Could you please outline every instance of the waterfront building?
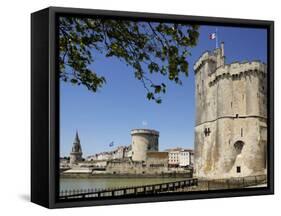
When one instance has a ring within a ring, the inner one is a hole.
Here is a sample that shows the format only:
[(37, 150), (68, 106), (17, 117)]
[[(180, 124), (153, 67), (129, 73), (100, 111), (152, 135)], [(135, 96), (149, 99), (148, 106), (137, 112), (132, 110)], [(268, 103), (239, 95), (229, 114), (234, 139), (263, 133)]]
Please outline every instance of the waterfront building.
[(112, 151), (112, 159), (123, 159), (125, 156), (125, 152), (127, 148), (128, 147), (122, 146), (118, 146), (116, 150)]
[(169, 159), (168, 164), (169, 162), (169, 167), (192, 167), (194, 163), (194, 153), (192, 149), (186, 149), (178, 147), (176, 148), (164, 150), (168, 152), (168, 157)]
[(180, 151), (176, 149), (172, 149), (174, 150), (168, 150), (168, 160), (169, 158), (168, 162), (170, 167), (178, 167), (179, 165), (179, 155)]
[(193, 150), (189, 149), (182, 149), (179, 153), (178, 158), (179, 166), (182, 167), (190, 167), (188, 166), (192, 167), (193, 165), (193, 154), (194, 156)]
[(99, 153), (97, 156), (97, 160), (111, 160), (112, 158), (112, 152), (101, 152), (103, 153)]
[(97, 159), (98, 154), (93, 154), (95, 155), (91, 155), (86, 158), (86, 161), (96, 161)]
[(88, 161), (108, 160), (121, 159), (127, 158), (131, 157), (131, 145), (129, 146), (119, 146), (115, 149), (111, 151), (103, 152), (88, 156), (86, 159)]
[(132, 145), (130, 145), (126, 147), (124, 155), (124, 158), (132, 158)]

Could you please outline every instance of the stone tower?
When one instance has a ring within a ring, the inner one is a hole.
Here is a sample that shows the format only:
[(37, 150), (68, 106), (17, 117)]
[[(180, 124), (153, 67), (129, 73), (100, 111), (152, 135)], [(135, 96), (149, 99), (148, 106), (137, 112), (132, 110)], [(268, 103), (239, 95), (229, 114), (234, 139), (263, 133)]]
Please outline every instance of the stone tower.
[(132, 160), (135, 161), (146, 161), (147, 156), (147, 152), (154, 151), (158, 151), (159, 144), (158, 142), (159, 136), (159, 132), (155, 130), (147, 129), (134, 129), (131, 131), (132, 141)]
[(267, 140), (267, 66), (259, 61), (225, 64), (224, 46), (223, 42), (220, 47), (211, 52), (205, 52), (194, 65), (195, 77), (196, 116), (195, 133), (195, 172), (198, 177), (215, 178), (246, 176), (266, 173), (267, 153), (266, 149)]
[(79, 137), (77, 130), (76, 132), (75, 138), (74, 140), (72, 150), (70, 154), (70, 164), (74, 164), (78, 162), (82, 161), (82, 150)]

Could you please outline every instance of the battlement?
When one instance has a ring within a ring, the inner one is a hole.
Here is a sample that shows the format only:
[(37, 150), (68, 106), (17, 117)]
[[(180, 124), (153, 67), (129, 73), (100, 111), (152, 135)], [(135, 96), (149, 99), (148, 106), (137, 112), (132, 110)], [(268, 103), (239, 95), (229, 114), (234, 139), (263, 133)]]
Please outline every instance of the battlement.
[(159, 136), (159, 132), (155, 130), (151, 129), (132, 129), (131, 131), (131, 135), (139, 134), (143, 134), (154, 135)]
[(193, 68), (195, 72), (196, 74), (201, 68), (204, 64), (206, 62), (210, 62), (215, 64), (217, 68), (223, 65), (224, 65), (224, 44), (222, 41), (220, 48), (216, 48), (213, 52), (208, 51), (204, 52), (201, 56), (196, 62)]
[(216, 62), (216, 56), (214, 55), (215, 54), (209, 51), (205, 51), (207, 52), (204, 52), (201, 56), (196, 62), (194, 65), (193, 70), (194, 68), (195, 73), (197, 73), (206, 61), (211, 61)]
[(267, 70), (267, 65), (258, 61), (254, 61), (250, 62), (242, 62), (244, 63), (235, 62), (231, 64), (225, 65), (221, 67), (217, 68), (216, 72), (212, 74), (211, 75), (209, 84), (212, 85), (214, 84), (218, 81), (223, 78), (230, 78), (235, 79), (240, 77), (243, 75), (249, 75), (252, 73), (256, 73), (264, 77), (266, 76)]

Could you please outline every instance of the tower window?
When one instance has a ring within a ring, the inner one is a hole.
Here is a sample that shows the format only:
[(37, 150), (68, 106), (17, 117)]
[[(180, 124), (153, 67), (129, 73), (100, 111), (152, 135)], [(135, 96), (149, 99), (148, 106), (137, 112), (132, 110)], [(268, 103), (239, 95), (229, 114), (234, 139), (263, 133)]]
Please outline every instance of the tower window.
[(238, 116), (240, 115), (236, 114), (236, 118), (240, 117)]
[(241, 173), (241, 168), (242, 167), (238, 166), (237, 165), (236, 170), (237, 173)]
[(210, 135), (210, 131), (211, 133), (210, 128), (205, 128), (204, 131), (205, 137)]
[(241, 137), (243, 137), (243, 128), (241, 128)]

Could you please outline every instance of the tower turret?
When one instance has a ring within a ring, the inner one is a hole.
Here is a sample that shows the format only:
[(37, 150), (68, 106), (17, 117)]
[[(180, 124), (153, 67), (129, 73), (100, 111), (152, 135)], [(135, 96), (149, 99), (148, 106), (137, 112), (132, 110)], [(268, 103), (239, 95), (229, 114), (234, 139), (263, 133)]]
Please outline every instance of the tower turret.
[(216, 74), (219, 69), (224, 69), (225, 65), (224, 43), (222, 42), (219, 48), (217, 48), (211, 52), (210, 51), (204, 52), (200, 58), (196, 62), (194, 65), (195, 79), (195, 83), (196, 87), (195, 91), (196, 105), (196, 126), (204, 122), (212, 120), (216, 117), (217, 95), (216, 97), (217, 91), (212, 91), (210, 86), (210, 82)]
[(82, 150), (79, 137), (78, 132), (77, 130), (76, 133), (72, 148), (70, 155), (70, 163), (72, 164), (76, 163), (80, 161), (82, 161)]
[(158, 151), (158, 147), (159, 145), (158, 141), (159, 137), (159, 132), (155, 130), (149, 129), (134, 129), (131, 131), (132, 141), (132, 160), (135, 161), (146, 161), (147, 153), (147, 152), (154, 151)]

